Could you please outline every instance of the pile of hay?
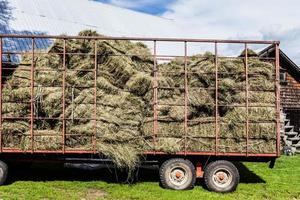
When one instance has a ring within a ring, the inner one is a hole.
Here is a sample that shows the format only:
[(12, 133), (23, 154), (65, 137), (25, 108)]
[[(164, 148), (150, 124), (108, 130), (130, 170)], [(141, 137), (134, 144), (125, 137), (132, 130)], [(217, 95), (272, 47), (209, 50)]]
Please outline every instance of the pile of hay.
[[(215, 76), (214, 55), (210, 53), (190, 57), (187, 64), (189, 73), (187, 81), (189, 90), (188, 107), (188, 127), (186, 133), (184, 129), (184, 77), (182, 73), (185, 60), (178, 58), (168, 63), (158, 64), (158, 134), (153, 143), (153, 59), (149, 50), (144, 44), (125, 41), (97, 41), (97, 49), (95, 49), (95, 40), (66, 40), (66, 52), (75, 54), (67, 54), (65, 60), (65, 113), (63, 117), (63, 79), (64, 75), (63, 60), (63, 40), (56, 40), (49, 50), (49, 54), (36, 54), (34, 58), (34, 115), (40, 118), (34, 119), (34, 150), (57, 150), (62, 149), (63, 143), (62, 139), (63, 119), (65, 117), (66, 131), (65, 145), (67, 149), (83, 149), (87, 150), (96, 148), (98, 152), (112, 159), (117, 166), (131, 169), (139, 163), (138, 155), (147, 150), (157, 150), (170, 153), (186, 150), (191, 151), (213, 151), (215, 147)], [(244, 60), (240, 57), (233, 59), (219, 59), (219, 79), (218, 83), (219, 121), (220, 139), (218, 149), (223, 152), (246, 152), (246, 122), (247, 118), (245, 89), (246, 83)], [(249, 57), (249, 108), (248, 112), (249, 126), (249, 152), (256, 153), (269, 153), (275, 151), (275, 117), (274, 68), (272, 64), (261, 61), (254, 57)], [(6, 82), (3, 91), (3, 116), (13, 118), (4, 120), (2, 130), (5, 147), (19, 148), (25, 150), (31, 150), (30, 125), (30, 119), (23, 119), (19, 117), (30, 117), (30, 108), (31, 92), (30, 88), (32, 55), (28, 54), (22, 58), (22, 62)], [(99, 35), (91, 31), (83, 31), (79, 35)], [(91, 142), (93, 138), (97, 139), (95, 143)], [(97, 59), (93, 54), (97, 51)]]

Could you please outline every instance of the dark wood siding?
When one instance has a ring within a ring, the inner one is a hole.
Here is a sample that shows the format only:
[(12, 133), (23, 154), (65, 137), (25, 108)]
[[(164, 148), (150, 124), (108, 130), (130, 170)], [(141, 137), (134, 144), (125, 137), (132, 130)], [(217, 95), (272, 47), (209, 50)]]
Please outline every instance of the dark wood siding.
[(299, 132), (300, 128), (300, 110), (295, 110), (291, 111), (287, 111), (288, 116), (289, 114), (288, 118), (290, 119), (291, 126), (292, 125), (294, 126), (294, 130), (298, 132)]
[(300, 83), (299, 79), (300, 77), (297, 77), (289, 72), (288, 70), (286, 73), (286, 82), (283, 84), (281, 84), (281, 104), (284, 110), (285, 109), (296, 109), (296, 110), (300, 109)]
[(284, 112), (289, 116), (287, 116), (290, 121), (291, 125), (295, 127), (294, 131), (299, 131), (300, 125), (300, 75), (291, 69), (287, 67), (286, 66), (285, 79), (286, 79), (285, 83), (281, 83), (281, 105), (284, 110)]

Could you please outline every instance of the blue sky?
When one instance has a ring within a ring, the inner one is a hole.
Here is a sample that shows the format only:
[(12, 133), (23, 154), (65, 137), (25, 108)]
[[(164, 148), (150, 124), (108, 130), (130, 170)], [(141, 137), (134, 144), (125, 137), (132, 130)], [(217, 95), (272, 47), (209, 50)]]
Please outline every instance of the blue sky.
[(176, 2), (176, 0), (96, 0), (100, 2), (101, 2), (118, 6), (127, 8), (141, 12), (142, 12), (155, 15), (160, 15), (167, 11), (167, 6), (171, 4)]
[(300, 4), (300, 0), (253, 0), (249, 1), (233, 0), (97, 0), (109, 4), (163, 17), (174, 21), (183, 31), (183, 35), (187, 37), (206, 38), (235, 39), (281, 40), (281, 49), (285, 51), (299, 66), (300, 64), (300, 11), (299, 13)]

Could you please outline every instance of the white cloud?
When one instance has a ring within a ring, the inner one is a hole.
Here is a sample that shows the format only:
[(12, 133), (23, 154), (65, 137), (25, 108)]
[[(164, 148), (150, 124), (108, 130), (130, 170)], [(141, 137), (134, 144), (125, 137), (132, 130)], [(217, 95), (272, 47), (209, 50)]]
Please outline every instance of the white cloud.
[(161, 16), (174, 20), (179, 23), (184, 31), (184, 35), (188, 37), (209, 38), (261, 39), (272, 40), (282, 40), (281, 48), (294, 60), (300, 65), (300, 14), (299, 10), (300, 6), (300, 1), (296, 0), (288, 0), (284, 1), (280, 0), (253, 0), (249, 1), (233, 0), (179, 0), (168, 6), (168, 10)]

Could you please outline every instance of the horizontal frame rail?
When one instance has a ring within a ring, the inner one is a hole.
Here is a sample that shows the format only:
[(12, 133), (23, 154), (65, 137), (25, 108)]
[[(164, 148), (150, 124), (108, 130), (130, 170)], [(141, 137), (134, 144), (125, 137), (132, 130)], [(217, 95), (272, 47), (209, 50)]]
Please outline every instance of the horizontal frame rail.
[(0, 34), (0, 37), (5, 38), (35, 38), (40, 39), (38, 38), (51, 39), (85, 39), (96, 40), (94, 39), (101, 40), (122, 40), (143, 41), (148, 41), (175, 42), (186, 42), (207, 43), (238, 43), (242, 44), (246, 43), (251, 44), (278, 44), (281, 42), (274, 40), (241, 40), (211, 39), (201, 39), (179, 38), (174, 38), (152, 37), (115, 37), (93, 36), (66, 36), (44, 35), (29, 35), (7, 34)]

